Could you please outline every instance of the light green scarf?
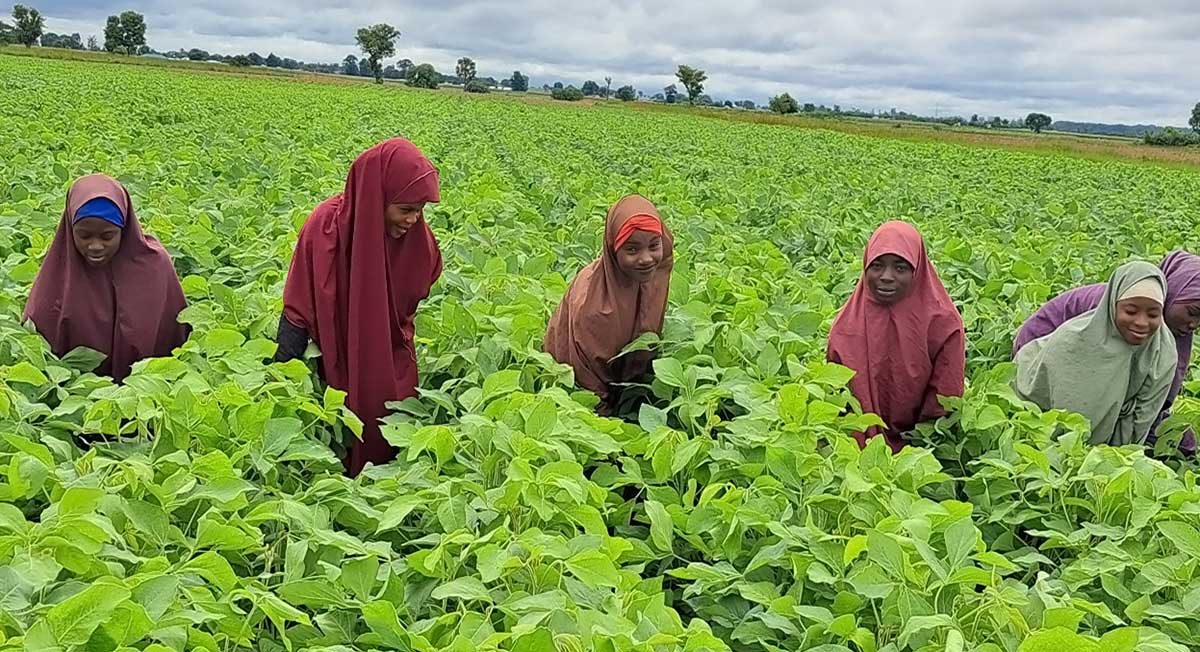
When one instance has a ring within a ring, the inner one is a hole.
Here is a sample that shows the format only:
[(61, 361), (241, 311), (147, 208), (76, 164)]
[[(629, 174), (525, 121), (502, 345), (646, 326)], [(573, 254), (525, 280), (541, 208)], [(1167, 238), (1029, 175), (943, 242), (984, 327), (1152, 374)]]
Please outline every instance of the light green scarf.
[(1046, 410), (1060, 409), (1084, 415), (1092, 425), (1091, 444), (1124, 445), (1145, 440), (1162, 406), (1171, 385), (1177, 361), (1177, 352), (1170, 332), (1163, 324), (1143, 346), (1131, 346), (1122, 337), (1115, 324), (1118, 297), (1139, 281), (1154, 277), (1167, 289), (1161, 270), (1149, 263), (1137, 261), (1123, 265), (1115, 271), (1097, 308), (1065, 322), (1049, 335), (1029, 343), (1015, 357), (1018, 368), (1015, 389), (1019, 395)]

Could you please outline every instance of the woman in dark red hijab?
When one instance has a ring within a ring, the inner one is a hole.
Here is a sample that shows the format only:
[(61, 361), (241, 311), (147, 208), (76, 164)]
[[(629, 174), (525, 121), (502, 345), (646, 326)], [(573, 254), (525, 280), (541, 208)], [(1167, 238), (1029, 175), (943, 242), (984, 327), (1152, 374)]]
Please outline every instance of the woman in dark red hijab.
[[(883, 433), (889, 446), (896, 452), (905, 444), (901, 435), (918, 424), (944, 415), (938, 396), (962, 396), (965, 382), (965, 334), (962, 319), (929, 260), (922, 237), (912, 225), (895, 221), (883, 224), (870, 239), (863, 259), (864, 271), (856, 289), (835, 320), (830, 333), (827, 359), (856, 371), (849, 385), (865, 413), (876, 413), (887, 425)], [(866, 440), (877, 432), (855, 434), (860, 445), (865, 446)]]
[(366, 150), (352, 165), (343, 192), (319, 204), (302, 228), (284, 290), (284, 309), (279, 331), (279, 362), (301, 357), (310, 339), (320, 348), (319, 373), (330, 386), (347, 392), (347, 405), (364, 423), (362, 441), (354, 441), (345, 463), (349, 475), (358, 475), (368, 462), (380, 465), (394, 458), (394, 451), (381, 435), (378, 420), (387, 414), (385, 403), (415, 396), (418, 383), (413, 320), (419, 303), (424, 300), (443, 269), (437, 241), (422, 215), (425, 204), (440, 201), (437, 171), (415, 145), (404, 139), (391, 139)]
[(32, 287), (24, 313), (50, 345), (55, 354), (61, 356), (78, 347), (87, 347), (107, 356), (95, 373), (112, 376), (117, 383), (127, 378), (134, 363), (145, 358), (167, 356), (187, 339), (189, 330), (176, 319), (187, 303), (169, 255), (158, 241), (142, 232), (128, 192), (119, 182), (105, 175), (96, 174), (80, 178), (71, 186), (57, 232)]

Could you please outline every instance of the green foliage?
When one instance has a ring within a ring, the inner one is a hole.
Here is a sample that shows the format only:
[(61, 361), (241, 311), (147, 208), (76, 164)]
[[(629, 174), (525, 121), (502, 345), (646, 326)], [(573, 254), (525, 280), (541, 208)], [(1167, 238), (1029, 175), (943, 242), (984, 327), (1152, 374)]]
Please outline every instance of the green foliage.
[(14, 22), (11, 32), (12, 42), (29, 47), (38, 44), (39, 40), (43, 33), (45, 23), (45, 19), (38, 10), (21, 4), (13, 6), (12, 15)]
[(1048, 127), (1052, 124), (1052, 118), (1046, 114), (1034, 112), (1028, 115), (1025, 120), (1026, 127), (1032, 130), (1036, 133), (1041, 133), (1042, 130)]
[(434, 89), (438, 88), (441, 75), (437, 72), (431, 64), (425, 63), (416, 66), (411, 69), (408, 76), (408, 85), (412, 87), (421, 88)]
[(1174, 147), (1187, 146), (1195, 146), (1200, 145), (1200, 132), (1194, 131), (1187, 131), (1168, 127), (1162, 131), (1152, 132), (1147, 132), (1143, 137), (1143, 142), (1150, 145)]
[(770, 110), (776, 113), (783, 114), (791, 114), (799, 112), (800, 107), (796, 100), (791, 97), (787, 92), (770, 99), (769, 106)]
[(689, 102), (695, 103), (698, 97), (703, 93), (704, 83), (707, 79), (706, 71), (685, 65), (679, 65), (676, 74), (677, 79), (684, 86), (689, 98)]
[(395, 55), (395, 42), (402, 35), (395, 27), (384, 23), (379, 23), (371, 26), (360, 28), (356, 35), (356, 41), (363, 53), (367, 55), (370, 73), (374, 76), (376, 83), (383, 83), (381, 60)]
[(565, 88), (555, 87), (551, 93), (551, 97), (556, 100), (572, 102), (584, 99), (584, 93), (579, 89), (573, 86), (566, 86)]
[(107, 19), (104, 34), (105, 40), (104, 49), (110, 52), (132, 55), (137, 53), (146, 43), (145, 33), (146, 26), (143, 14), (132, 11), (125, 11), (118, 15), (110, 15)]
[(1189, 121), (1189, 125), (1196, 133), (1200, 134), (1200, 103), (1197, 103), (1193, 109)]
[[(0, 144), (0, 650), (424, 651), (843, 652), (1036, 652), (1042, 650), (1180, 652), (1200, 646), (1200, 489), (1192, 462), (1154, 459), (1139, 448), (1090, 447), (1080, 417), (1031, 409), (1011, 393), (1010, 340), (1018, 322), (1054, 293), (1104, 276), (1127, 255), (1156, 259), (1190, 230), (1200, 178), (1191, 171), (709, 120), (413, 92), (0, 56), (0, 114), (13, 117)], [(315, 204), (341, 188), (349, 162), (367, 146), (399, 133), (417, 142), (442, 171), (443, 200), (425, 213), (441, 244), (447, 270), (416, 318), (422, 394), (395, 406), (383, 427), (399, 458), (349, 481), (335, 453), (361, 424), (303, 363), (271, 364), (282, 286), (299, 226)], [(64, 192), (74, 176), (107, 170), (128, 184), (145, 227), (171, 251), (188, 297), (192, 338), (171, 357), (143, 362), (122, 387), (92, 375), (97, 357), (81, 350), (59, 359), (19, 322), (24, 299), (60, 218)], [(847, 434), (875, 422), (851, 406), (848, 370), (823, 362), (827, 327), (859, 275), (863, 244), (878, 223), (897, 216), (917, 223), (970, 332), (968, 395), (947, 402), (951, 415), (914, 432), (914, 445), (894, 455), (877, 439), (861, 452)], [(539, 351), (545, 324), (571, 277), (599, 251), (606, 207), (631, 190), (652, 196), (675, 233), (676, 262), (664, 335), (636, 343), (659, 349), (653, 377), (628, 389), (621, 419), (599, 418), (566, 369)], [(1188, 385), (1169, 431), (1197, 421), (1197, 385)]]
[(597, 96), (601, 95), (601, 88), (594, 80), (586, 80), (580, 89), (584, 96)]
[(619, 87), (615, 94), (616, 98), (626, 102), (635, 100), (637, 96), (634, 87), (630, 85)]
[(464, 91), (470, 93), (484, 94), (490, 92), (491, 88), (485, 81), (474, 79), (464, 84)]
[(510, 89), (514, 92), (527, 92), (529, 85), (529, 78), (521, 73), (520, 71), (514, 71), (510, 80)]

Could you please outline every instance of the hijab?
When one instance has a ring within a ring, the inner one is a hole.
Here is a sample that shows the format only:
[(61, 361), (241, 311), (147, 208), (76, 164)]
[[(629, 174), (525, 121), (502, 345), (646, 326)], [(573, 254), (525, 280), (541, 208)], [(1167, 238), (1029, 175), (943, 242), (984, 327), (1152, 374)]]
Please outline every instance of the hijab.
[[(930, 261), (921, 235), (913, 226), (904, 222), (892, 221), (884, 224), (874, 233), (867, 245), (863, 261), (864, 272), (853, 293), (834, 321), (829, 338), (828, 359), (856, 371), (849, 385), (865, 413), (876, 413), (884, 421), (889, 444), (896, 451), (902, 446), (899, 433), (911, 429), (915, 424), (943, 415), (937, 396), (962, 396), (965, 382), (965, 333), (961, 317)], [(913, 277), (906, 295), (891, 306), (878, 303), (867, 286), (865, 272), (872, 262), (887, 254), (898, 255), (913, 267)], [(862, 445), (874, 433), (859, 433), (856, 437)]]
[[(129, 374), (134, 363), (144, 358), (167, 356), (187, 339), (189, 328), (176, 320), (187, 304), (171, 259), (161, 244), (142, 230), (127, 190), (116, 180), (98, 173), (77, 179), (68, 191), (66, 205), (54, 238), (34, 282), (23, 316), (33, 323), (59, 357), (78, 347), (87, 347), (107, 356), (96, 372), (122, 382)], [(99, 217), (113, 223), (121, 221), (121, 242), (115, 256), (102, 268), (91, 267), (73, 243), (72, 225), (84, 217)], [(119, 211), (119, 216), (113, 216), (113, 206)]]
[(284, 318), (306, 330), (321, 350), (321, 372), (328, 385), (348, 393), (346, 404), (364, 423), (362, 441), (355, 441), (345, 462), (349, 473), (356, 476), (368, 462), (380, 464), (394, 459), (394, 451), (380, 433), (378, 420), (387, 413), (386, 403), (414, 396), (418, 382), (413, 321), (419, 303), (426, 298), (442, 270), (442, 259), (434, 235), (422, 216), (399, 240), (388, 237), (385, 226), (385, 209), (390, 204), (436, 202), (440, 199), (437, 170), (415, 145), (399, 137), (379, 144), (362, 153), (351, 166), (343, 192), (318, 205), (302, 228), (284, 290)]
[[(549, 323), (543, 343), (543, 349), (558, 361), (574, 368), (576, 384), (608, 400), (610, 384), (636, 378), (649, 370), (652, 354), (645, 351), (631, 353), (623, 358), (616, 370), (610, 362), (630, 343), (643, 334), (650, 332), (661, 334), (664, 321), (673, 261), (673, 239), (654, 205), (641, 195), (631, 195), (623, 198), (610, 208), (606, 218), (604, 252), (575, 277)], [(649, 280), (640, 283), (627, 277), (619, 267), (615, 245), (624, 226), (631, 220), (654, 218), (661, 226), (663, 259)]]
[(1169, 389), (1176, 362), (1175, 348), (1167, 327), (1161, 326), (1149, 340), (1140, 346), (1131, 346), (1122, 337), (1115, 323), (1119, 298), (1144, 279), (1154, 279), (1165, 289), (1167, 285), (1164, 274), (1150, 263), (1136, 261), (1119, 266), (1106, 286), (1098, 307), (1067, 321), (1049, 335), (1033, 341), (1021, 349), (1016, 358), (1018, 369), (1015, 388), (1019, 395), (1045, 409), (1061, 409), (1083, 414), (1092, 424), (1092, 444), (1106, 443), (1120, 445), (1145, 441)]

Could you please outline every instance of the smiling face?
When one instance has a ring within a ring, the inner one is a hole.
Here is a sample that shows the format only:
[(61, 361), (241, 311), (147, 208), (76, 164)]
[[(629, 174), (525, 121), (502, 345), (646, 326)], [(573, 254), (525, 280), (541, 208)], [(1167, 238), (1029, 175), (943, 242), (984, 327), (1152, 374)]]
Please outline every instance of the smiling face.
[(121, 242), (121, 228), (101, 218), (89, 217), (77, 221), (72, 228), (72, 235), (75, 248), (91, 267), (101, 267), (109, 264), (119, 249)]
[(1123, 339), (1131, 346), (1140, 346), (1149, 340), (1161, 326), (1163, 322), (1162, 305), (1153, 299), (1144, 297), (1133, 297), (1118, 302), (1115, 320), (1115, 324)]
[(1200, 325), (1200, 300), (1187, 302), (1177, 302), (1167, 307), (1163, 314), (1163, 320), (1173, 334), (1180, 337), (1192, 334)]
[(409, 203), (389, 204), (385, 209), (385, 226), (388, 236), (394, 239), (402, 238), (423, 216), (424, 202), (418, 203)]
[(645, 231), (637, 230), (629, 237), (616, 252), (616, 256), (619, 268), (627, 277), (639, 283), (643, 283), (649, 280), (662, 262), (664, 254), (662, 236)]
[(894, 305), (906, 296), (911, 285), (914, 273), (914, 268), (909, 262), (899, 256), (892, 254), (884, 254), (873, 260), (867, 268), (865, 274), (868, 289), (876, 302), (888, 306)]

